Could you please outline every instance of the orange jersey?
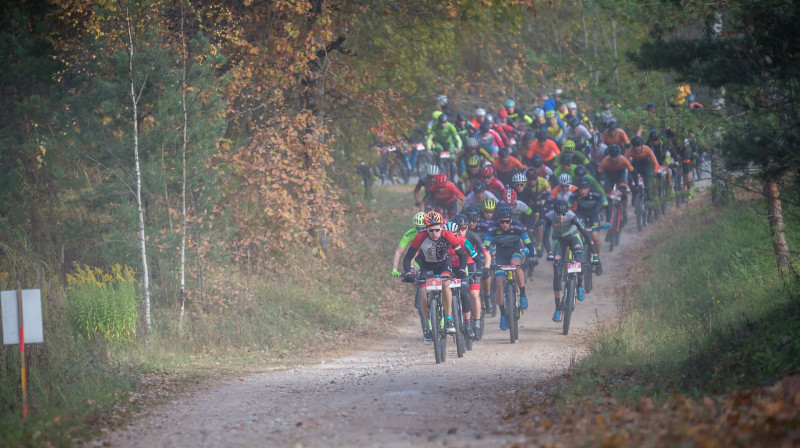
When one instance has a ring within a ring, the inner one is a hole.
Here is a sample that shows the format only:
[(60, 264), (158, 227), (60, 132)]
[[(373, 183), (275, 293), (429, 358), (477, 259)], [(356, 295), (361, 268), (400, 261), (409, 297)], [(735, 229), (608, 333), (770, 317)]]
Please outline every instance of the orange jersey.
[(634, 169), (632, 165), (627, 158), (623, 157), (619, 157), (613, 158), (609, 156), (606, 156), (598, 167), (597, 170), (599, 174), (606, 171), (617, 172), (623, 169), (627, 168), (631, 173)]
[(503, 163), (500, 158), (496, 159), (493, 163), (493, 167), (495, 171), (505, 171), (524, 170), (525, 166), (517, 159), (511, 155), (507, 164)]
[(653, 172), (657, 173), (659, 169), (659, 165), (655, 156), (651, 148), (647, 145), (643, 145), (640, 153), (636, 154), (633, 147), (629, 148), (626, 153), (625, 157), (635, 162), (640, 162), (649, 159), (653, 166)]
[(609, 130), (605, 131), (602, 136), (602, 142), (609, 146), (613, 144), (617, 144), (623, 147), (630, 144), (630, 140), (624, 130), (618, 128), (613, 132)]
[(531, 159), (538, 154), (546, 162), (550, 161), (556, 156), (560, 154), (560, 150), (554, 141), (548, 138), (542, 146), (537, 139), (533, 141), (528, 150), (526, 155), (526, 159)]

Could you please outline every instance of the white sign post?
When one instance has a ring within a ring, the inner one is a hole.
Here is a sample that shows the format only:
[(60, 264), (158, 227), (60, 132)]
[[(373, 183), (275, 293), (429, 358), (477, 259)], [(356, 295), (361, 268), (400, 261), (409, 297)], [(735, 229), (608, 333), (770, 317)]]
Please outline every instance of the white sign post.
[(21, 378), (23, 405), (23, 418), (27, 418), (27, 398), (25, 369), (26, 365), (24, 343), (43, 343), (43, 330), (41, 300), (41, 291), (37, 289), (22, 290), (18, 282), (17, 291), (0, 291), (0, 311), (2, 318), (3, 344), (20, 344), (21, 366)]

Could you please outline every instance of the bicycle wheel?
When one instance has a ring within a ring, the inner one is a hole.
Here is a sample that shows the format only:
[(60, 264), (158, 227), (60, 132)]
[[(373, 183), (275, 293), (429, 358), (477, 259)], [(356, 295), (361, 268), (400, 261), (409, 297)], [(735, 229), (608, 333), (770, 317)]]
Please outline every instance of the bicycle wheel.
[(495, 295), (495, 281), (496, 281), (495, 277), (492, 277), (492, 281), (490, 283), (490, 289), (487, 294), (489, 308), (491, 317), (496, 317), (497, 313), (497, 303)]
[(485, 317), (489, 307), (488, 300), (488, 293), (484, 292), (480, 292), (481, 302), (481, 309), (480, 326), (482, 330), (485, 328)]
[(454, 335), (455, 339), (457, 355), (458, 358), (462, 358), (466, 349), (465, 332), (463, 326), (463, 316), (460, 297), (460, 290), (452, 290), (453, 294), (452, 299), (452, 310), (451, 308), (454, 326), (456, 331)]
[(615, 205), (611, 210), (611, 219), (610, 226), (607, 232), (608, 232), (609, 252), (613, 252), (614, 247), (617, 243), (615, 234), (619, 225), (619, 211)]
[(637, 231), (641, 232), (646, 223), (646, 212), (644, 208), (644, 197), (641, 191), (635, 195), (633, 200), (634, 210), (636, 216), (637, 226)]
[(563, 324), (562, 328), (564, 336), (568, 334), (569, 330), (572, 312), (574, 307), (576, 291), (576, 282), (574, 277), (569, 277), (567, 281), (566, 294), (562, 306)]
[(436, 363), (444, 362), (444, 350), (442, 347), (447, 339), (443, 337), (443, 330), (441, 326), (440, 314), (441, 310), (440, 300), (438, 296), (429, 296), (428, 306), (429, 308), (429, 314), (432, 326), (432, 331), (431, 331)]
[(422, 310), (420, 301), (422, 297), (421, 289), (417, 287), (417, 292), (415, 298), (415, 306), (418, 311), (418, 314), (420, 318), (421, 326), (423, 333), (425, 332), (427, 324), (427, 320)]
[(589, 254), (590, 252), (584, 255), (590, 260), (585, 262), (582, 265), (582, 271), (584, 275), (584, 294), (588, 294), (592, 291), (593, 271), (593, 267), (591, 264), (591, 257)]
[(623, 214), (621, 206), (619, 206), (616, 211), (617, 222), (614, 233), (613, 232), (614, 244), (619, 247), (620, 242), (620, 238), (622, 225), (623, 221)]
[[(505, 282), (504, 287), (504, 293), (505, 313), (506, 321), (509, 331), (510, 343), (516, 343), (515, 327), (515, 324), (517, 320), (516, 299), (515, 285), (510, 282)], [(513, 287), (514, 291), (511, 291)]]

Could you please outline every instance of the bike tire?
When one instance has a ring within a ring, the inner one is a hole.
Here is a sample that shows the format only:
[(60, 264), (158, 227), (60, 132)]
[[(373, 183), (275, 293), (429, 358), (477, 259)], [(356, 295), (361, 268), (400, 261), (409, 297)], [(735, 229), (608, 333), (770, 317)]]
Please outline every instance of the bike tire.
[(422, 310), (421, 305), (421, 299), (422, 295), (421, 291), (419, 287), (417, 287), (417, 292), (415, 298), (415, 307), (417, 308), (419, 317), (420, 317), (421, 327), (424, 334), (427, 326), (427, 319)]
[(643, 194), (640, 192), (635, 196), (634, 201), (634, 210), (636, 215), (637, 227), (637, 231), (641, 232), (646, 223), (646, 212), (644, 209), (643, 199)]
[(486, 294), (488, 294), (488, 302), (491, 313), (491, 317), (496, 317), (498, 308), (496, 299), (495, 294), (495, 281), (496, 281), (495, 277), (492, 277), (492, 282), (490, 282), (490, 291)]
[(505, 312), (506, 322), (509, 332), (510, 343), (515, 343), (517, 339), (514, 333), (514, 325), (517, 319), (516, 302), (516, 296), (515, 291), (511, 291), (513, 284), (512, 286), (507, 281), (504, 286), (504, 292)]
[[(456, 331), (454, 335), (456, 346), (457, 357), (462, 358), (466, 350), (466, 335), (463, 326), (463, 317), (460, 294), (460, 290), (453, 290), (452, 305), (451, 313), (452, 312), (454, 326)], [(457, 293), (458, 297), (455, 297)]]
[(615, 234), (617, 230), (619, 223), (619, 212), (616, 207), (611, 209), (611, 222), (608, 231), (610, 235), (608, 239), (609, 245), (609, 252), (613, 252), (614, 248), (616, 244), (616, 238)]
[[(590, 261), (584, 263), (583, 267), (584, 279), (584, 294), (588, 294), (592, 291), (593, 283), (593, 267)], [(587, 258), (591, 258), (590, 257), (587, 253)]]
[(564, 302), (562, 306), (562, 312), (563, 320), (562, 329), (563, 335), (568, 335), (570, 326), (571, 318), (575, 300), (576, 292), (576, 284), (575, 279), (570, 277), (567, 281), (566, 293)]
[(442, 330), (439, 316), (440, 312), (440, 299), (437, 297), (429, 297), (428, 305), (429, 307), (429, 314), (431, 322), (431, 336), (434, 348), (435, 359), (437, 364), (444, 362), (443, 351), (442, 347), (443, 343), (446, 339), (442, 337)]
[(488, 301), (488, 293), (481, 293), (481, 309), (480, 326), (482, 330), (485, 328), (485, 317), (488, 311), (489, 306)]

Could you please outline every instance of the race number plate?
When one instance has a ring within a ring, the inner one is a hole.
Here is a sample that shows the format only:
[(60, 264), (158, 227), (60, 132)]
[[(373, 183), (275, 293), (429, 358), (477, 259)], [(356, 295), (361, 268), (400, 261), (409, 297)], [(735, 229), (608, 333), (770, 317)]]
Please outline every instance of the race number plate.
[(510, 145), (512, 146), (516, 145), (516, 140), (513, 138), (511, 138), (510, 141)]
[(513, 271), (517, 269), (517, 266), (513, 265), (504, 265), (500, 266), (500, 269), (504, 271)]
[(427, 292), (428, 291), (441, 291), (442, 289), (442, 279), (440, 278), (427, 278), (425, 284)]
[(619, 201), (622, 197), (622, 193), (619, 191), (617, 190), (610, 192), (609, 196), (611, 199)]
[(461, 279), (451, 279), (450, 281), (450, 285), (449, 285), (451, 289), (460, 288), (461, 286)]
[(569, 262), (568, 265), (568, 273), (580, 273), (582, 269), (582, 266), (580, 262)]
[(441, 152), (440, 154), (440, 158), (445, 159), (449, 159), (450, 157), (450, 153), (448, 152)]

